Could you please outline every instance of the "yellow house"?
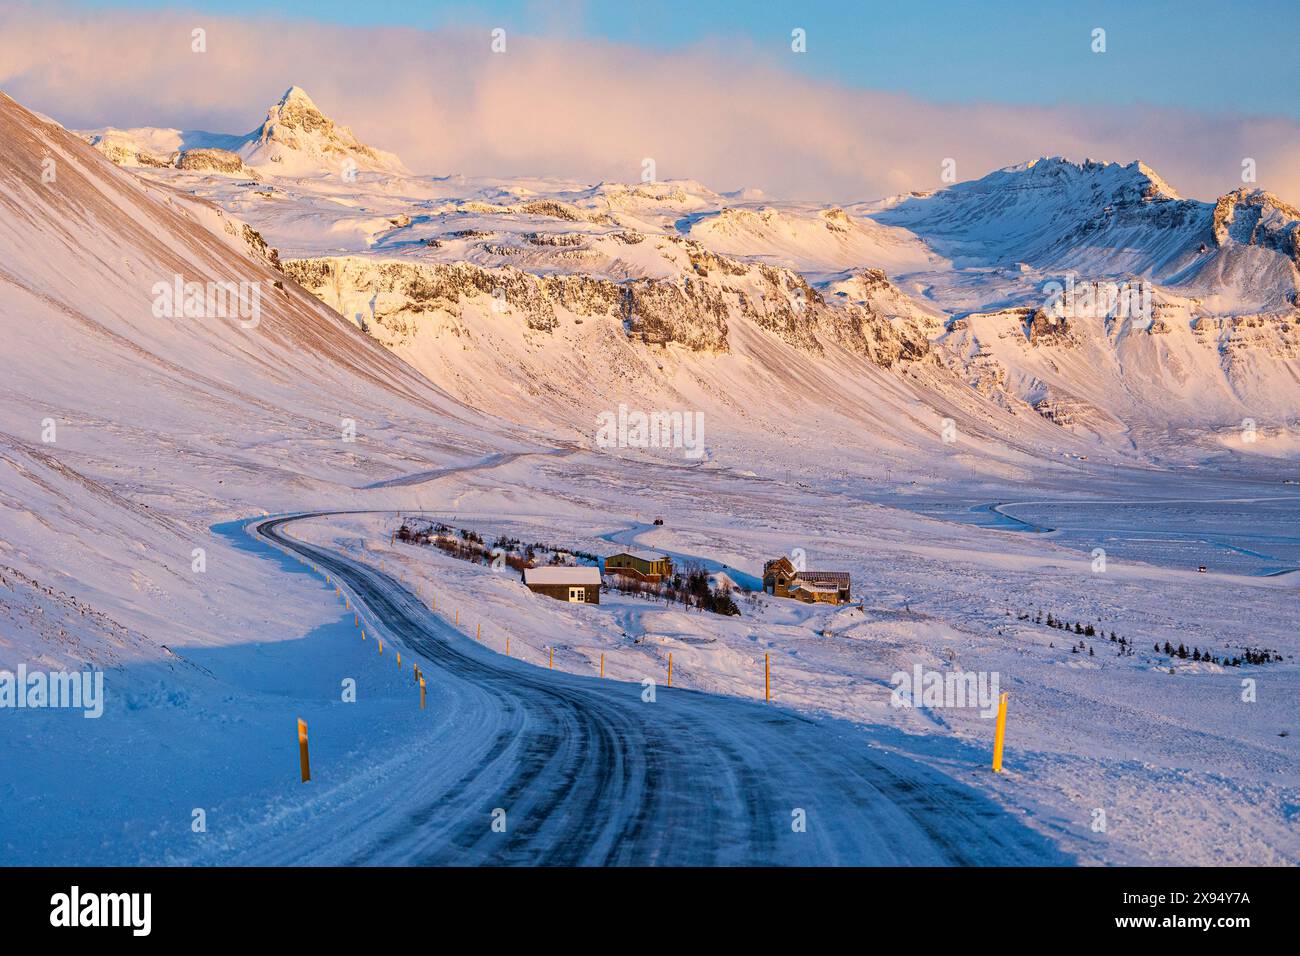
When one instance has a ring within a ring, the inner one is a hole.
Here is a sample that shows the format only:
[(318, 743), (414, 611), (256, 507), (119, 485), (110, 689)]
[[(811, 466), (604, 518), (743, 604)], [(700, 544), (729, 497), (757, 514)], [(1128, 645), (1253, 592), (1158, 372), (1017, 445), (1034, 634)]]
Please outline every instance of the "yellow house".
[(635, 551), (616, 554), (605, 558), (605, 572), (611, 574), (621, 574), (655, 583), (671, 578), (673, 571), (671, 558), (653, 552)]

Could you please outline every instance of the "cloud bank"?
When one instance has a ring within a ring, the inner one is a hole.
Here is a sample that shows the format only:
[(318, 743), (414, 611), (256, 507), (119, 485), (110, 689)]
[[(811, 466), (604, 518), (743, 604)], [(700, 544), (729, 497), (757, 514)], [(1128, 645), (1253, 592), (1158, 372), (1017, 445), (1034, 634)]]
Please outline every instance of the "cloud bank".
[[(958, 179), (977, 178), (993, 169), (1046, 155), (1148, 163), (1184, 195), (1208, 199), (1240, 186), (1243, 159), (1255, 159), (1259, 186), (1300, 202), (1300, 123), (1288, 119), (1207, 115), (1153, 107), (1107, 108), (938, 104), (902, 94), (851, 88), (802, 76), (788, 63), (743, 44), (719, 41), (668, 52), (584, 39), (516, 34), (505, 21), (505, 53), (493, 53), (490, 26), (439, 30), (356, 28), (302, 21), (219, 17), (192, 12), (92, 11), (11, 6), (0, 9), (0, 90), (73, 128), (152, 125), (242, 134), (260, 123), (268, 106), (291, 84), (305, 87), (324, 111), (374, 146), (396, 152), (413, 171), (429, 174), (562, 177), (584, 182), (640, 179), (643, 159), (654, 158), (659, 179), (692, 178), (720, 191), (755, 186), (774, 196), (847, 202), (939, 186), (944, 159), (955, 159)], [(206, 30), (206, 53), (192, 52), (192, 30)]]

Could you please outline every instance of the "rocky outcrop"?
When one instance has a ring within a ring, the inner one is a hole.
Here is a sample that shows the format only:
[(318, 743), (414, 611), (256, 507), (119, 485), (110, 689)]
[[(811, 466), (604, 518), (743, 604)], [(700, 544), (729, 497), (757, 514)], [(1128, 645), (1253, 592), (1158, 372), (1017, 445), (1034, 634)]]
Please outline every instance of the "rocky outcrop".
[(383, 327), (390, 345), (413, 337), (420, 316), (440, 314), (459, 320), (472, 302), (512, 321), (522, 321), (528, 330), (547, 334), (557, 328), (562, 312), (616, 322), (629, 338), (653, 347), (675, 346), (701, 353), (722, 353), (732, 350), (731, 336), (737, 325), (744, 322), (812, 355), (821, 355), (833, 344), (882, 367), (925, 357), (930, 349), (925, 333), (915, 323), (890, 319), (864, 303), (829, 303), (796, 272), (763, 264), (751, 264), (709, 253), (688, 240), (692, 272), (671, 279), (639, 278), (618, 282), (607, 278), (571, 272), (541, 276), (510, 267), (489, 268), (466, 262), (444, 263), (392, 260), (380, 261), (351, 257), (286, 261), (284, 271), (331, 306), (348, 316), (362, 309), (367, 324)]
[(1213, 213), (1212, 228), (1215, 242), (1222, 247), (1233, 241), (1242, 245), (1262, 247), (1279, 253), (1300, 268), (1300, 211), (1263, 190), (1247, 190), (1243, 188), (1223, 196), (1216, 202)]
[(246, 167), (239, 155), (224, 149), (210, 148), (196, 148), (181, 152), (176, 163), (178, 169), (199, 172), (214, 172), (255, 177), (254, 173)]
[(125, 167), (140, 167), (165, 168), (172, 165), (174, 156), (167, 157), (155, 155), (143, 149), (126, 135), (111, 132), (106, 134), (84, 135), (83, 139), (115, 165)]
[(1030, 344), (1035, 346), (1046, 345), (1069, 348), (1077, 345), (1078, 341), (1071, 329), (1070, 320), (1062, 316), (1053, 315), (1042, 309), (1036, 309), (1026, 322), (1026, 337)]
[(724, 352), (728, 350), (727, 308), (721, 291), (714, 285), (688, 277), (680, 284), (645, 279), (635, 280), (626, 286), (627, 293), (623, 303), (622, 318), (629, 333), (647, 344), (660, 345), (675, 343), (696, 351)]

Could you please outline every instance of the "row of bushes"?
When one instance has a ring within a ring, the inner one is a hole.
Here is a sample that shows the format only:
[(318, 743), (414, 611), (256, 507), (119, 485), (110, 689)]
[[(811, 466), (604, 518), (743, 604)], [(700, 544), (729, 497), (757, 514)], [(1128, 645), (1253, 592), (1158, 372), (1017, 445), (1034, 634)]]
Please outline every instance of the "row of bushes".
[[(1230, 656), (1215, 654), (1208, 649), (1202, 652), (1197, 646), (1189, 650), (1181, 642), (1176, 648), (1167, 640), (1162, 647), (1159, 643), (1153, 645), (1153, 651), (1157, 654), (1163, 654), (1171, 659), (1202, 661), (1225, 666), (1260, 665), (1282, 660), (1282, 654), (1268, 649), (1245, 648), (1243, 654)], [(1040, 608), (1033, 617), (1032, 622), (1086, 637), (1107, 637), (1105, 631), (1091, 624), (1071, 623), (1048, 612), (1044, 620), (1044, 612)], [(1135, 652), (1131, 641), (1111, 630), (1108, 641), (1119, 646), (1118, 656), (1133, 656)], [(1072, 653), (1080, 653), (1086, 649), (1090, 656), (1096, 656), (1091, 647), (1081, 641), (1076, 645), (1072, 645)], [(1029, 612), (1018, 612), (1017, 619), (1023, 621), (1031, 620)]]

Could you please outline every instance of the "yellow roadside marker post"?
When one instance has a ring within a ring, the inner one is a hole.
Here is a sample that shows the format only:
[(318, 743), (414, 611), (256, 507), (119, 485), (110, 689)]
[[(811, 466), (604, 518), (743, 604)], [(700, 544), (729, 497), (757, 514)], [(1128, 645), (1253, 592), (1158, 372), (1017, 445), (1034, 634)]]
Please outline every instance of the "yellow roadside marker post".
[(506, 641), (506, 656), (510, 656), (510, 638), (507, 634)]
[(770, 657), (769, 653), (765, 653), (765, 700), (770, 702)]
[(604, 679), (605, 673), (605, 654), (602, 652), (600, 656), (600, 677)]
[(992, 765), (993, 772), (1002, 773), (1002, 767), (1006, 720), (1008, 693), (1003, 691), (1000, 696), (999, 706), (996, 723), (994, 751)]
[(477, 626), (476, 636), (476, 640), (481, 641), (481, 621)]
[(549, 650), (549, 665), (550, 669), (553, 669), (554, 659), (554, 649), (552, 645)]
[(361, 638), (364, 642), (366, 639), (364, 628), (362, 628), (361, 631)]
[(424, 678), (421, 676), (419, 680), (420, 692), (420, 709), (425, 709), (426, 705), (426, 684)]
[(381, 656), (383, 653), (383, 644), (382, 639), (377, 639), (378, 643), (378, 651)]
[(300, 762), (301, 778), (302, 782), (308, 782), (310, 779), (310, 773), (308, 747), (308, 731), (306, 722), (300, 717), (297, 722), (298, 728), (298, 737), (300, 753)]

